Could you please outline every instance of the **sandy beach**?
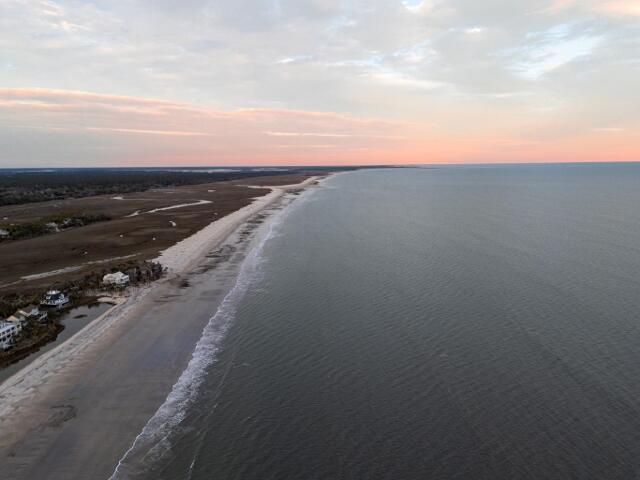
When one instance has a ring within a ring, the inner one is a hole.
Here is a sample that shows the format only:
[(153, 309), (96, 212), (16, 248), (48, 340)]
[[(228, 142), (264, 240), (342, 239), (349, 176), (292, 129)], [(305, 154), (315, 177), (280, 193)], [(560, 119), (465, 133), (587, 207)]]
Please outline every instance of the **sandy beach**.
[(215, 255), (209, 253), (231, 243), (239, 245), (239, 232), (247, 221), (274, 205), (289, 191), (301, 189), (316, 182), (318, 177), (311, 177), (299, 184), (271, 187), (271, 192), (254, 200), (251, 204), (224, 217), (162, 252), (158, 260), (170, 270), (167, 277), (149, 287), (131, 289), (115, 306), (64, 343), (43, 355), (0, 385), (0, 453), (3, 465), (0, 478), (14, 479), (65, 478), (110, 478), (118, 461), (163, 401), (187, 364), (203, 329), (232, 285), (250, 242)]

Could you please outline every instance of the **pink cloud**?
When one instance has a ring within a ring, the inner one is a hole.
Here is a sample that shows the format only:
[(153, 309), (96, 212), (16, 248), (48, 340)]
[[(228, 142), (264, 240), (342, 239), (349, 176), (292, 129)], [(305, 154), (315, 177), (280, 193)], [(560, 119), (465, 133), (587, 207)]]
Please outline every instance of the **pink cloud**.
[[(11, 119), (11, 128), (29, 131), (28, 135), (42, 142), (53, 134), (64, 135), (68, 140), (69, 154), (77, 154), (107, 144), (115, 162), (152, 162), (159, 158), (172, 162), (216, 163), (297, 163), (338, 161), (341, 156), (355, 163), (369, 163), (366, 153), (371, 150), (393, 152), (409, 131), (416, 135), (427, 127), (416, 124), (355, 117), (335, 113), (280, 109), (244, 109), (228, 112), (181, 103), (161, 100), (84, 92), (30, 88), (0, 88), (0, 110), (5, 118)], [(322, 158), (318, 158), (316, 150), (322, 150)]]
[(617, 1), (609, 1), (603, 2), (599, 5), (599, 9), (604, 12), (615, 15), (619, 15), (640, 16), (640, 3), (636, 0), (619, 0)]
[(562, 10), (570, 7), (574, 7), (614, 16), (640, 16), (640, 3), (636, 0), (554, 0), (549, 10), (554, 11)]
[(487, 118), (482, 132), (452, 135), (433, 125), (382, 119), (357, 117), (338, 113), (280, 109), (243, 109), (229, 112), (172, 101), (72, 91), (19, 88), (0, 88), (0, 132), (7, 157), (0, 162), (19, 160), (19, 165), (144, 165), (181, 164), (185, 165), (316, 164), (382, 164), (477, 162), (640, 160), (640, 144), (634, 141), (634, 129), (591, 131), (565, 138), (541, 140), (514, 137), (507, 134), (491, 135), (491, 131), (504, 132), (495, 119)]

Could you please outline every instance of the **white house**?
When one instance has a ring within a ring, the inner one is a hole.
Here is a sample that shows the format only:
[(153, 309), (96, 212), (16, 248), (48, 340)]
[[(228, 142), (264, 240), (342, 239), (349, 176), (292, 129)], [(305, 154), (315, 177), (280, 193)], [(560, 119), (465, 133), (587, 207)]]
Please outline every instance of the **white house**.
[(14, 323), (1, 321), (0, 324), (0, 348), (5, 350), (11, 347), (16, 341), (22, 329), (21, 325)]
[(47, 319), (48, 315), (46, 311), (41, 311), (37, 305), (30, 305), (19, 310), (19, 311), (29, 319), (36, 319), (40, 321), (43, 321)]
[(124, 286), (129, 283), (130, 279), (128, 275), (121, 272), (117, 272), (113, 273), (104, 275), (102, 283), (109, 286)]
[(7, 318), (7, 322), (18, 323), (23, 326), (30, 320), (37, 320), (44, 323), (48, 316), (47, 312), (40, 311), (38, 307), (34, 305), (30, 305), (17, 311), (11, 316)]
[(26, 324), (28, 320), (27, 316), (22, 313), (24, 312), (18, 311), (6, 319), (6, 321), (14, 324), (18, 324), (22, 326)]
[(57, 290), (49, 290), (45, 295), (41, 301), (40, 304), (44, 306), (61, 307), (69, 302), (69, 298), (63, 293)]

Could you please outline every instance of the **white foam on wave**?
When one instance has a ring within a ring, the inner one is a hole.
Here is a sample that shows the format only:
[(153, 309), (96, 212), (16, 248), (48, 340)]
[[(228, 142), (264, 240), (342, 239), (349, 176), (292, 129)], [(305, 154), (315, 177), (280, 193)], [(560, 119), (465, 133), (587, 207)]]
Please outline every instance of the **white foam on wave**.
[(266, 243), (273, 235), (275, 225), (283, 220), (282, 210), (265, 225), (266, 230), (257, 243), (248, 253), (241, 265), (235, 284), (222, 301), (216, 312), (205, 327), (188, 364), (165, 401), (147, 423), (130, 448), (120, 460), (110, 480), (126, 479), (143, 472), (138, 470), (162, 457), (170, 446), (169, 435), (183, 421), (188, 406), (194, 399), (205, 377), (207, 368), (215, 362), (223, 340), (232, 322), (239, 302), (246, 294), (250, 286), (260, 278), (263, 250)]

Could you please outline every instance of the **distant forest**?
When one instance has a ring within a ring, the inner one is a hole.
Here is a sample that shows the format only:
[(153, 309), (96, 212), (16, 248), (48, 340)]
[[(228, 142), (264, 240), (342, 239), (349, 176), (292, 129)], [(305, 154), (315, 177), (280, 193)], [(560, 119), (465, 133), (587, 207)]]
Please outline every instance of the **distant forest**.
[(33, 171), (0, 171), (0, 206), (101, 195), (119, 194), (142, 191), (152, 188), (200, 184), (218, 181), (225, 181), (253, 177), (285, 174), (294, 171), (237, 171), (233, 172), (171, 171), (138, 171), (96, 170), (84, 170)]
[(101, 195), (122, 194), (143, 191), (154, 188), (201, 184), (219, 181), (228, 181), (246, 178), (301, 173), (321, 174), (330, 171), (345, 171), (364, 168), (378, 168), (374, 166), (343, 166), (339, 167), (313, 166), (303, 167), (282, 167), (261, 170), (247, 167), (243, 167), (229, 171), (214, 171), (196, 168), (176, 170), (148, 169), (144, 170), (130, 169), (60, 169), (44, 170), (12, 169), (0, 170), (0, 206)]

